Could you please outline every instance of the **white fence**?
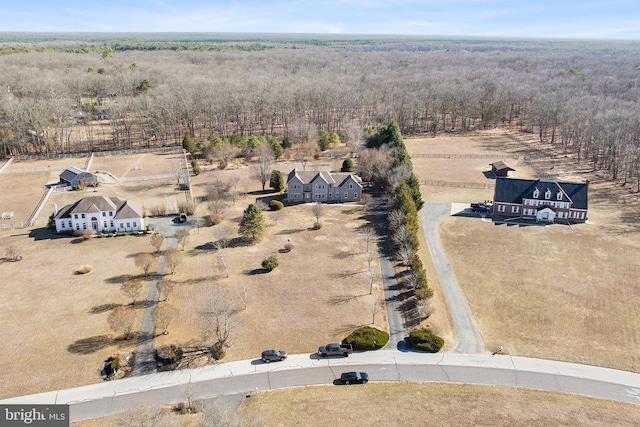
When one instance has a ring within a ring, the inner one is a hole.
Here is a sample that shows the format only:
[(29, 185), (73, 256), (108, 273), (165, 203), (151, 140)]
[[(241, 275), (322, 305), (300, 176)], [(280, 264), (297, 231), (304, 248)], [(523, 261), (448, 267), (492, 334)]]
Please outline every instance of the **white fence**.
[(41, 219), (32, 222), (26, 221), (28, 222), (19, 222), (4, 224), (0, 223), (0, 229), (15, 229), (24, 228), (36, 225), (44, 224), (48, 224), (48, 219)]
[(153, 180), (164, 179), (175, 178), (175, 174), (163, 174), (161, 175), (140, 176), (134, 177), (125, 177), (117, 178), (118, 182), (140, 181)]
[(0, 166), (0, 173), (1, 173), (6, 169), (9, 164), (11, 164), (14, 159), (12, 156), (1, 168)]
[(66, 169), (68, 167), (62, 166), (55, 166), (53, 167), (28, 168), (18, 168), (8, 169), (3, 172), (6, 173), (28, 173), (39, 172), (58, 171), (62, 171)]
[(118, 150), (99, 152), (91, 152), (69, 153), (60, 154), (38, 155), (23, 155), (11, 157), (17, 160), (34, 160), (53, 159), (79, 157), (90, 157), (92, 154), (96, 156), (122, 155), (131, 154), (135, 154), (151, 152), (164, 152), (177, 150), (181, 150), (182, 146), (170, 146), (168, 147), (160, 147), (144, 148), (124, 150)]

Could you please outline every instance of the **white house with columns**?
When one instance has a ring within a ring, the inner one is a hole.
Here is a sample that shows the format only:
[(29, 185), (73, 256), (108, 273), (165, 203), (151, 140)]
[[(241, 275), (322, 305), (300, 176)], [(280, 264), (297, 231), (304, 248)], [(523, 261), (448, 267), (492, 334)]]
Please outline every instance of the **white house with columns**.
[(54, 219), (57, 233), (70, 233), (80, 230), (92, 229), (99, 233), (126, 232), (140, 230), (144, 230), (143, 208), (139, 203), (116, 197), (94, 196), (81, 199), (75, 203), (67, 205), (59, 210), (54, 203)]

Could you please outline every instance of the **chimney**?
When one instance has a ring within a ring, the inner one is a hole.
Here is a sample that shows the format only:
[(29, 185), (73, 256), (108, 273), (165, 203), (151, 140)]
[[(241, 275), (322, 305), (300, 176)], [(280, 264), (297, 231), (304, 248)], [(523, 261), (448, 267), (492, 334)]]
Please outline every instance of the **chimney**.
[(58, 213), (58, 208), (56, 203), (54, 203), (53, 206), (53, 210), (54, 218)]

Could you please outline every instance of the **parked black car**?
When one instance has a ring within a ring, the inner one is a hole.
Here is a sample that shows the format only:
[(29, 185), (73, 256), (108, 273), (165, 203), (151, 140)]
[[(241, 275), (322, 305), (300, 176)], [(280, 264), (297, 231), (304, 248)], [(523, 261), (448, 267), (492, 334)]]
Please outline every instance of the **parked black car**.
[(355, 384), (364, 384), (368, 382), (369, 378), (367, 372), (346, 372), (341, 374), (340, 380), (346, 385)]
[(281, 361), (286, 359), (288, 354), (284, 351), (278, 350), (267, 350), (263, 352), (261, 358), (264, 363), (269, 363), (272, 361)]

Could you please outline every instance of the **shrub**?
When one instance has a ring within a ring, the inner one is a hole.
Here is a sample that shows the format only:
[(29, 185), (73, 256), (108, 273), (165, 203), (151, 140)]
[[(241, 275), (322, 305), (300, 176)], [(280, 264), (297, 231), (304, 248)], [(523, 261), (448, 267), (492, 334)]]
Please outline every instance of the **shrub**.
[(354, 330), (345, 340), (345, 342), (352, 345), (354, 349), (361, 350), (368, 350), (380, 348), (386, 345), (389, 340), (389, 335), (387, 332), (368, 326), (367, 326)]
[(281, 210), (284, 206), (285, 205), (281, 202), (277, 200), (272, 200), (269, 204), (269, 206), (270, 210), (275, 211)]
[(81, 265), (77, 272), (80, 274), (86, 274), (91, 272), (93, 268), (91, 265)]
[(418, 330), (411, 331), (409, 335), (409, 339), (411, 344), (414, 348), (432, 353), (437, 353), (444, 345), (444, 339), (434, 334), (430, 331), (425, 329), (416, 329)]
[(192, 161), (191, 159), (191, 164), (194, 176), (198, 176), (201, 172), (201, 169), (197, 160), (193, 159)]
[(220, 360), (224, 358), (226, 354), (226, 349), (225, 351), (224, 347), (220, 347), (216, 346), (218, 348), (215, 348), (212, 352), (212, 357), (216, 360)]
[(263, 268), (269, 271), (271, 271), (279, 266), (279, 260), (277, 256), (276, 255), (272, 255), (262, 261), (262, 264), (261, 264)]
[(194, 215), (195, 213), (196, 206), (194, 202), (185, 201), (183, 202), (178, 202), (178, 207), (177, 205), (179, 212), (187, 213), (185, 214), (189, 215)]
[(120, 360), (119, 358), (115, 358), (111, 361), (110, 365), (113, 372), (117, 372), (120, 368)]
[(433, 297), (433, 290), (429, 287), (428, 286), (424, 286), (419, 288), (415, 290), (415, 295), (418, 300), (424, 300), (429, 299)]
[(352, 160), (348, 158), (349, 159), (345, 159), (342, 164), (341, 172), (352, 172), (354, 171), (354, 167), (353, 162)]

